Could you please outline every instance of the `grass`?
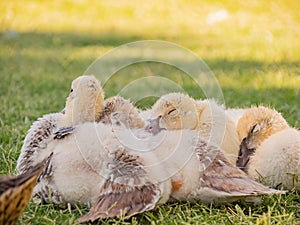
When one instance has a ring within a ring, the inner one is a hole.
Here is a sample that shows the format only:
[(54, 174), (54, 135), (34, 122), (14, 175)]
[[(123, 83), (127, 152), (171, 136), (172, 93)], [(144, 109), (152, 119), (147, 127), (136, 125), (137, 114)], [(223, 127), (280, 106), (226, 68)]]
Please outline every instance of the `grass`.
[[(0, 100), (1, 104), (0, 119), (0, 174), (15, 174), (15, 166), (25, 134), (32, 122), (42, 115), (62, 109), (72, 80), (83, 73), (94, 60), (119, 45), (134, 41), (149, 39), (170, 41), (189, 49), (205, 61), (213, 72), (221, 87), (227, 107), (244, 107), (261, 104), (270, 105), (280, 111), (292, 126), (300, 128), (299, 118), (300, 80), (300, 16), (299, 12), (300, 4), (296, 1), (236, 1), (232, 0), (218, 1), (166, 1), (162, 3), (156, 0), (146, 3), (135, 0), (129, 3), (114, 1), (79, 0), (75, 2), (66, 0), (43, 1), (33, 0), (25, 1), (0, 1)], [(264, 196), (261, 205), (250, 205), (243, 203), (214, 206), (200, 204), (179, 203), (160, 206), (154, 210), (128, 219), (112, 219), (98, 222), (101, 224), (251, 224), (300, 224), (300, 200), (299, 191), (294, 191), (284, 196)], [(157, 63), (142, 63), (132, 65), (117, 72), (105, 86), (106, 96), (115, 95), (127, 84), (142, 76), (161, 75), (175, 82), (194, 97), (205, 97), (192, 81), (188, 80), (182, 71), (175, 68)], [(87, 211), (87, 208), (59, 209), (51, 205), (38, 206), (31, 201), (19, 223), (20, 224), (76, 224), (75, 219)], [(213, 24), (207, 24), (207, 15), (222, 9), (227, 9), (228, 16), (226, 20)], [(154, 97), (136, 103), (141, 107), (149, 107), (153, 103)]]

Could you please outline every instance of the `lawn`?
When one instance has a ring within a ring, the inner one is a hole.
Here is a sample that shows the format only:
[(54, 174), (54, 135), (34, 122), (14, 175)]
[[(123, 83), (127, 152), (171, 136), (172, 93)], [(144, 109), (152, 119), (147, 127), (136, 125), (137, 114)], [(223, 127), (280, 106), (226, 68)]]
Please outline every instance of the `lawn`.
[[(147, 3), (135, 0), (129, 2), (113, 0), (106, 1), (90, 0), (79, 0), (75, 1), (63, 0), (44, 1), (40, 0), (13, 0), (0, 2), (0, 100), (1, 104), (0, 119), (0, 174), (15, 174), (16, 163), (24, 137), (32, 122), (44, 114), (61, 110), (69, 91), (71, 80), (84, 73), (94, 60), (120, 45), (135, 41), (146, 40), (160, 40), (175, 43), (193, 52), (207, 64), (215, 76), (221, 88), (226, 107), (245, 107), (262, 104), (274, 107), (283, 114), (291, 126), (300, 128), (300, 111), (299, 107), (300, 91), (300, 2), (291, 0), (285, 1), (236, 1), (232, 0), (218, 1), (176, 1), (168, 0), (163, 2), (156, 0)], [(295, 190), (284, 196), (265, 196), (260, 205), (249, 205), (242, 202), (219, 206), (185, 203), (179, 203), (160, 206), (154, 210), (128, 219), (112, 219), (98, 222), (101, 224), (260, 224), (300, 224), (300, 193)], [(171, 66), (153, 62), (133, 64), (116, 72), (108, 82), (103, 81), (106, 97), (118, 94), (123, 87), (140, 78), (158, 75), (166, 78), (174, 82), (195, 98), (206, 97), (193, 81), (188, 79), (184, 72)], [(89, 210), (85, 208), (60, 209), (50, 205), (40, 205), (30, 202), (19, 224), (76, 224), (76, 218)], [(150, 107), (155, 98), (145, 98), (135, 102), (140, 108)], [(144, 90), (136, 88), (138, 94)], [(171, 54), (167, 58), (175, 57)]]

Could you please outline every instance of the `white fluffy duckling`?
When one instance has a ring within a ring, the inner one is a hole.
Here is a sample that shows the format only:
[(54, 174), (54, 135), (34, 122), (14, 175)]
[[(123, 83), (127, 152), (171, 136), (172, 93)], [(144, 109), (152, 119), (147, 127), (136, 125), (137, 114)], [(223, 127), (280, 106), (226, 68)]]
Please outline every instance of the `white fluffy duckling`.
[[(59, 133), (54, 136), (55, 131), (62, 127), (67, 127), (63, 132), (71, 132), (72, 128), (67, 128), (73, 125), (77, 125), (85, 122), (97, 120), (103, 108), (103, 91), (99, 81), (93, 76), (80, 76), (72, 82), (71, 91), (67, 99), (64, 113), (55, 113), (46, 115), (40, 118), (32, 125), (25, 138), (17, 164), (17, 169), (19, 173), (23, 173), (29, 170), (34, 165), (40, 162), (51, 154), (51, 149), (47, 148), (49, 144), (53, 141), (53, 137), (59, 137)], [(52, 201), (59, 205), (63, 206), (64, 202), (61, 197), (60, 193), (50, 190), (48, 186), (46, 185), (41, 186), (40, 181), (38, 183), (33, 192), (35, 197), (42, 195), (44, 200), (48, 202)], [(51, 176), (52, 169), (52, 162), (50, 162), (39, 179), (39, 181), (48, 176)], [(93, 99), (87, 102), (86, 99)]]
[[(101, 86), (98, 80), (93, 76), (80, 76), (72, 82), (71, 90), (66, 102), (66, 107), (68, 110), (63, 109), (63, 112), (48, 114), (43, 116), (33, 123), (25, 138), (17, 164), (17, 171), (20, 173), (27, 171), (31, 166), (39, 161), (47, 155), (41, 154), (46, 147), (49, 141), (52, 141), (53, 133), (60, 128), (79, 124), (83, 122), (94, 121), (98, 119), (100, 113), (103, 109), (104, 94)], [(86, 99), (93, 99), (93, 101), (86, 101)]]
[[(149, 120), (148, 128), (154, 133), (156, 133), (162, 129), (172, 130), (183, 129), (194, 129), (198, 130), (201, 136), (206, 139), (219, 145), (226, 155), (230, 162), (235, 163), (238, 154), (239, 146), (239, 142), (236, 130), (236, 127), (230, 117), (226, 116), (224, 106), (219, 105), (213, 100), (208, 100), (196, 101), (187, 95), (180, 93), (172, 93), (163, 96), (154, 104), (151, 110), (151, 117), (156, 119)], [(154, 127), (150, 123), (159, 124), (160, 128)], [(156, 123), (155, 120), (159, 120), (159, 123)]]
[(145, 124), (143, 119), (140, 117), (139, 110), (130, 102), (131, 101), (119, 96), (115, 96), (109, 98), (105, 100), (104, 104), (104, 108), (101, 112), (97, 122), (101, 122), (105, 124), (111, 124), (125, 127), (130, 128), (143, 128)]
[(75, 128), (72, 132), (48, 146), (54, 153), (52, 163), (52, 175), (43, 180), (56, 191), (60, 193), (65, 202), (73, 204), (80, 203), (93, 205), (89, 213), (81, 218), (79, 222), (93, 221), (99, 218), (104, 218), (136, 214), (152, 209), (158, 204), (164, 203), (172, 199), (194, 201), (199, 200), (206, 203), (215, 202), (230, 202), (244, 197), (263, 194), (281, 193), (270, 189), (248, 178), (246, 174), (228, 162), (221, 151), (217, 146), (210, 145), (200, 137), (197, 131), (189, 130), (163, 131), (156, 135), (149, 135), (141, 139), (137, 138), (140, 130), (136, 130), (137, 136), (133, 135), (128, 129), (113, 130), (109, 126), (102, 123), (85, 123)]
[[(103, 92), (98, 81), (97, 83), (97, 88), (92, 90), (89, 92), (86, 84), (79, 79), (78, 79), (73, 82), (73, 90), (70, 96), (67, 100), (66, 107), (65, 106), (66, 115), (57, 123), (56, 127), (61, 127), (61, 129), (53, 135), (49, 134), (45, 148), (47, 147), (47, 151), (43, 150), (42, 154), (38, 154), (38, 159), (31, 157), (36, 162), (54, 150), (48, 146), (50, 142), (54, 141), (54, 146), (57, 142), (52, 139), (61, 139), (75, 128), (69, 124), (77, 125), (84, 122), (94, 121), (113, 125), (112, 127), (105, 127), (108, 129), (116, 128), (114, 125), (122, 125), (123, 127), (132, 128), (140, 128), (144, 127), (144, 122), (139, 116), (139, 112), (130, 101), (118, 96), (107, 99), (102, 106), (103, 98)], [(50, 166), (41, 178), (34, 191), (35, 199), (41, 199), (47, 202), (51, 202), (65, 208), (65, 205), (70, 202), (75, 204), (75, 201), (69, 201), (68, 197), (64, 196), (64, 194), (59, 192), (54, 182), (51, 183), (52, 179), (51, 177), (53, 173), (53, 165), (57, 160), (55, 156)], [(72, 111), (72, 123), (69, 122), (70, 115), (66, 114)], [(81, 198), (81, 202), (86, 203), (90, 203)], [(85, 77), (84, 81), (90, 79), (89, 77)], [(72, 96), (72, 93), (75, 93), (76, 88), (76, 95)], [(61, 159), (66, 161), (66, 157)], [(88, 91), (89, 95), (86, 95)], [(40, 128), (44, 130), (44, 127)], [(78, 83), (81, 85), (76, 85)]]
[[(152, 209), (160, 201), (164, 202), (169, 198), (163, 183), (158, 183), (153, 177), (149, 176), (147, 168), (144, 168), (145, 163), (135, 151), (129, 152), (120, 142), (120, 135), (125, 135), (127, 139), (124, 141), (128, 142), (128, 136), (130, 139), (130, 130), (122, 128), (115, 130), (113, 126), (100, 123), (86, 123), (76, 127), (72, 132), (65, 135), (60, 139), (53, 142), (48, 146), (54, 153), (52, 162), (51, 175), (45, 178), (39, 185), (45, 185), (61, 195), (61, 199), (65, 204), (69, 203), (72, 205), (78, 204), (88, 205), (92, 204), (97, 208), (98, 212), (94, 214), (90, 212), (88, 220), (94, 220), (98, 218), (104, 218), (117, 216), (121, 216), (122, 212), (129, 215)], [(148, 158), (154, 164), (157, 160), (153, 156)]]
[(241, 142), (241, 146), (237, 165), (245, 171), (247, 172), (250, 177), (256, 180), (261, 180), (272, 187), (277, 188), (282, 188), (290, 190), (294, 187), (300, 187), (299, 179), (300, 173), (300, 133), (297, 129), (291, 128), (281, 114), (275, 110), (261, 106), (247, 109), (241, 118), (238, 123), (238, 134)]

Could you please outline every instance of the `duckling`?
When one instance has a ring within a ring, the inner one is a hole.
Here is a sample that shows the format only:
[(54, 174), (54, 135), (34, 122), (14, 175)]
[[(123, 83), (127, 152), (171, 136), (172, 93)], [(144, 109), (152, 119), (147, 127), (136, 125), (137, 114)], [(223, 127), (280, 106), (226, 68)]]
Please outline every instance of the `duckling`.
[[(52, 165), (52, 175), (45, 178), (37, 185), (51, 187), (52, 191), (62, 194), (61, 198), (65, 205), (68, 203), (72, 205), (88, 205), (96, 203), (100, 197), (105, 195), (109, 192), (115, 192), (116, 196), (109, 195), (103, 204), (107, 207), (107, 201), (120, 201), (112, 208), (113, 202), (105, 209), (109, 212), (106, 217), (111, 217), (121, 215), (121, 211), (128, 209), (127, 213), (140, 212), (151, 209), (162, 199), (163, 185), (156, 182), (152, 178), (147, 176), (146, 168), (143, 168), (143, 161), (140, 161), (139, 156), (128, 151), (120, 144), (119, 138), (112, 126), (95, 122), (93, 123), (88, 122), (77, 126), (71, 132), (50, 143), (47, 148), (52, 148), (53, 156)], [(121, 128), (116, 130), (129, 137), (129, 129)], [(43, 198), (45, 196), (39, 195)]]
[[(107, 124), (118, 125), (122, 125), (129, 128), (140, 128), (144, 126), (143, 120), (139, 117), (138, 110), (133, 105), (130, 101), (118, 96), (112, 97), (105, 101), (103, 107), (99, 104), (96, 111), (97, 113), (95, 118), (93, 115), (93, 111), (89, 110), (93, 104), (91, 103), (97, 102), (97, 98), (99, 98), (99, 93), (94, 95), (86, 96), (84, 92), (79, 89), (86, 88), (83, 83), (82, 85), (77, 87), (77, 92), (76, 96), (78, 105), (72, 104), (69, 102), (71, 98), (68, 98), (67, 103), (65, 109), (67, 115), (67, 112), (72, 112), (73, 121), (79, 121), (73, 123), (78, 125), (78, 124), (83, 121), (87, 122), (92, 121), (101, 122)], [(34, 191), (34, 195), (35, 199), (41, 199), (46, 202), (51, 202), (60, 206), (64, 208), (68, 202), (69, 204), (68, 198), (63, 197), (64, 195), (60, 193), (56, 187), (55, 182), (50, 182), (52, 181), (51, 177), (53, 173), (51, 163), (51, 167), (49, 170), (47, 176), (49, 177), (44, 177), (42, 181), (38, 183)], [(61, 139), (73, 132), (75, 126), (68, 126), (70, 123), (65, 119), (58, 125), (62, 128), (55, 132), (52, 140)], [(88, 204), (90, 201), (81, 200), (81, 202)], [(104, 101), (103, 100), (102, 94), (100, 98), (100, 102)], [(82, 113), (78, 113), (77, 111), (82, 111)], [(87, 104), (86, 108), (83, 104)], [(51, 191), (51, 195), (49, 195), (50, 189)], [(70, 201), (75, 205), (75, 202)], [(103, 92), (101, 88), (101, 94)], [(109, 126), (108, 129), (112, 129)]]
[(0, 224), (16, 224), (19, 218), (22, 214), (24, 210), (30, 199), (32, 191), (38, 178), (42, 171), (45, 165), (46, 161), (37, 164), (31, 168), (26, 171), (26, 172), (15, 177), (0, 177)]
[(124, 126), (128, 128), (143, 128), (145, 124), (143, 119), (140, 116), (139, 111), (130, 101), (120, 96), (114, 96), (105, 100), (104, 104), (104, 108), (101, 112), (97, 122), (101, 122), (105, 124), (109, 124), (120, 125)]
[(289, 190), (295, 187), (300, 188), (299, 178), (300, 170), (300, 134), (298, 130), (290, 127), (280, 113), (273, 109), (261, 106), (258, 107), (253, 107), (246, 110), (238, 123), (238, 133), (241, 143), (239, 155), (236, 165), (245, 171), (253, 179), (264, 182), (274, 188), (283, 188)]
[[(71, 90), (66, 102), (67, 112), (65, 109), (58, 113), (53, 113), (45, 115), (33, 123), (24, 140), (17, 163), (17, 169), (18, 173), (23, 173), (29, 169), (34, 163), (42, 160), (46, 156), (50, 154), (43, 149), (46, 149), (48, 142), (52, 140), (52, 134), (61, 127), (66, 127), (84, 122), (98, 120), (100, 112), (104, 109), (103, 103), (104, 93), (98, 80), (93, 76), (81, 76), (72, 81)], [(86, 102), (86, 99), (93, 99), (93, 101)], [(79, 113), (80, 111), (80, 115), (76, 115)]]
[[(25, 138), (17, 164), (17, 169), (19, 173), (24, 173), (32, 166), (41, 161), (52, 152), (47, 147), (59, 134), (54, 134), (60, 127), (70, 127), (64, 130), (71, 132), (72, 128), (71, 125), (77, 125), (83, 122), (94, 121), (98, 119), (101, 111), (103, 110), (103, 102), (104, 94), (99, 81), (93, 76), (80, 76), (72, 82), (70, 93), (66, 101), (66, 106), (63, 112), (48, 114), (40, 118), (32, 125)], [(41, 187), (38, 184), (34, 191), (35, 200), (39, 195), (43, 195), (43, 199), (47, 202), (53, 201), (59, 204), (63, 201), (59, 193), (53, 192), (45, 185)], [(51, 161), (45, 171), (44, 176), (51, 176), (52, 172)], [(85, 100), (87, 99), (92, 99), (89, 101)]]
[[(181, 93), (171, 93), (161, 97), (153, 106), (151, 110), (152, 118), (156, 119), (150, 119), (147, 126), (151, 131), (152, 133), (156, 133), (162, 129), (172, 130), (183, 129), (194, 129), (198, 130), (201, 136), (219, 145), (231, 162), (234, 164), (238, 155), (239, 146), (239, 142), (234, 122), (225, 114), (225, 110), (222, 106), (217, 104), (214, 100), (202, 100), (197, 101), (186, 95)], [(157, 124), (155, 120), (159, 119), (159, 127), (153, 127), (150, 123)]]

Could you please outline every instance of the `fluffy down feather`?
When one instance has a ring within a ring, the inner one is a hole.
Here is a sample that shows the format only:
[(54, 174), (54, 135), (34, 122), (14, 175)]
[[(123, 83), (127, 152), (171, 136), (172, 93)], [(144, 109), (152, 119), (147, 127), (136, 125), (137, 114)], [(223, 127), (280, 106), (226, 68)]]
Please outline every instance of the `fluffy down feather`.
[(290, 127), (280, 113), (279, 114), (276, 110), (261, 106), (247, 109), (241, 118), (238, 123), (238, 132), (241, 143), (239, 157), (237, 161), (237, 166), (247, 172), (250, 177), (256, 180), (261, 181), (270, 186), (276, 188), (282, 188), (290, 190), (295, 187), (300, 188), (299, 178), (300, 174), (300, 132), (296, 129)]

